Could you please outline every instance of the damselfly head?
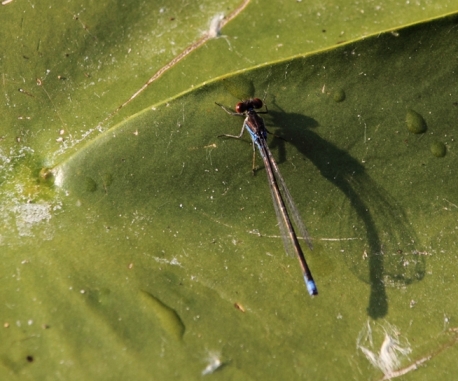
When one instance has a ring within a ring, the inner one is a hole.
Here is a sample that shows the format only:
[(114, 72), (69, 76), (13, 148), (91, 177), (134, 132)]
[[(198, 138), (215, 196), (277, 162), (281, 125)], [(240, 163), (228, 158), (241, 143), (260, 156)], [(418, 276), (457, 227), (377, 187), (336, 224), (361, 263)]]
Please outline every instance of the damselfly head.
[(262, 100), (258, 98), (254, 98), (252, 99), (237, 103), (235, 109), (237, 113), (242, 114), (247, 111), (249, 110), (258, 109), (262, 108), (263, 104)]

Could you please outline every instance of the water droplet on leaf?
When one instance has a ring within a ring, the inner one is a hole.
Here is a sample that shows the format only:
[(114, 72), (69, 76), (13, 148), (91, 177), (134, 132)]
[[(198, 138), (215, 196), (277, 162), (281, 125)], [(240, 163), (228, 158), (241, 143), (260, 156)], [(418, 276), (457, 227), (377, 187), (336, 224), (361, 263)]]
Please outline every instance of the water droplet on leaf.
[(437, 157), (444, 157), (446, 154), (446, 147), (444, 143), (440, 142), (435, 142), (431, 145), (430, 149), (433, 155)]
[(333, 95), (333, 98), (335, 102), (341, 102), (345, 100), (346, 96), (346, 95), (343, 89), (338, 89), (340, 90), (335, 91)]
[(426, 122), (425, 121), (421, 115), (413, 110), (408, 110), (406, 117), (407, 129), (411, 132), (415, 134), (418, 134), (426, 132), (427, 128)]

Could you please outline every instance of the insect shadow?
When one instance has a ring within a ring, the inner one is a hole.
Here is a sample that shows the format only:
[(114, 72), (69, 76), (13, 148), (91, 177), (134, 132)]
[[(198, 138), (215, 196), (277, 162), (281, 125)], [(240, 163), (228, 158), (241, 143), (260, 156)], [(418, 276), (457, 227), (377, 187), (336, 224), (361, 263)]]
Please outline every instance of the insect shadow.
[(278, 162), (285, 161), (287, 144), (294, 144), (301, 153), (320, 171), (321, 175), (341, 191), (345, 197), (346, 210), (335, 210), (341, 214), (345, 214), (346, 220), (340, 233), (343, 237), (348, 234), (360, 238), (356, 244), (346, 243), (345, 259), (352, 272), (371, 286), (367, 310), (368, 315), (375, 319), (384, 317), (388, 311), (388, 303), (386, 291), (386, 285), (404, 286), (423, 279), (425, 272), (425, 259), (415, 247), (419, 241), (404, 211), (396, 200), (381, 186), (368, 175), (364, 166), (346, 151), (327, 141), (314, 131), (319, 125), (315, 119), (300, 114), (279, 112), (269, 109), (269, 114), (266, 118), (267, 126), (281, 128), (275, 131), (282, 139), (271, 138), (269, 144), (277, 149), (279, 156)]

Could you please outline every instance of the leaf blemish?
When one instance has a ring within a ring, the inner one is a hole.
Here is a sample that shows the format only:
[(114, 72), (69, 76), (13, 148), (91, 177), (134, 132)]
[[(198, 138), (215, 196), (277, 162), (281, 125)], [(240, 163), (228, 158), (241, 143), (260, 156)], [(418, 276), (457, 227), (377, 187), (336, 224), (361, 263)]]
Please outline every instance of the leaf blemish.
[(148, 292), (142, 290), (141, 294), (147, 305), (157, 317), (159, 321), (162, 328), (171, 336), (180, 342), (185, 332), (185, 326), (180, 317), (176, 311)]

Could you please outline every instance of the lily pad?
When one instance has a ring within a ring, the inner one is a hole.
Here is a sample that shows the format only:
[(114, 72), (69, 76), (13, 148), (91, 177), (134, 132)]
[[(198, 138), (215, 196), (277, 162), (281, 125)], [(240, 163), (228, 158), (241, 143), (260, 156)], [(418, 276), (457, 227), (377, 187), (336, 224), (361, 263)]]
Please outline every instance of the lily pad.
[[(140, 100), (106, 125), (99, 123), (145, 82), (143, 76), (133, 86), (123, 77), (125, 89), (112, 97), (105, 94), (119, 78), (97, 72), (99, 47), (120, 48), (98, 32), (114, 20), (98, 24), (106, 10), (102, 5), (92, 23), (76, 11), (50, 13), (49, 19), (78, 25), (62, 29), (71, 33), (54, 47), (33, 44), (23, 45), (22, 73), (4, 77), (16, 90), (7, 90), (8, 108), (2, 128), (1, 216), (3, 327), (0, 375), (5, 379), (199, 379), (203, 376), (224, 379), (379, 379), (417, 370), (408, 376), (415, 379), (443, 378), (455, 373), (456, 361), (451, 348), (456, 344), (455, 262), (457, 197), (453, 171), (455, 167), (454, 140), (456, 117), (454, 74), (456, 63), (456, 14), (347, 43), (319, 52), (298, 55), (220, 77), (175, 96), (181, 86), (175, 82), (159, 102)], [(231, 118), (213, 103), (233, 105), (239, 100), (227, 83), (249, 83), (242, 91), (265, 98), (269, 113), (265, 117), (271, 148), (312, 237), (315, 250), (305, 253), (321, 294), (313, 299), (307, 295), (296, 258), (285, 257), (261, 161), (254, 177), (251, 173), (252, 148), (248, 136), (240, 141), (220, 139), (217, 135), (240, 132), (243, 118)], [(419, 137), (405, 129), (405, 114), (411, 108), (428, 118), (428, 131)], [(447, 154), (441, 161), (430, 154), (431, 144), (439, 139), (447, 144)], [(141, 23), (141, 10), (116, 11), (114, 16)], [(64, 64), (73, 48), (93, 49), (94, 55), (75, 55), (68, 67)], [(166, 75), (147, 91), (161, 89), (167, 82)], [(89, 108), (94, 90), (104, 101)], [(128, 30), (110, 38), (129, 40)], [(23, 28), (32, 19), (25, 9)], [(340, 103), (335, 101), (337, 91), (346, 94)], [(64, 42), (73, 41), (72, 49), (64, 49)], [(227, 44), (223, 37), (211, 44)], [(62, 54), (54, 66), (51, 57)], [(132, 111), (147, 103), (138, 114)]]

